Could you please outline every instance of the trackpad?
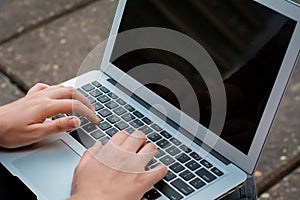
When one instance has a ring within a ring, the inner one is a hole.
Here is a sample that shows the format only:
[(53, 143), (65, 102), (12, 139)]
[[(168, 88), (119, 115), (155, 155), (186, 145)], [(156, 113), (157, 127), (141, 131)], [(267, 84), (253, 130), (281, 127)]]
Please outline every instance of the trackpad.
[(57, 140), (29, 155), (20, 159), (13, 161), (13, 165), (40, 191), (47, 199), (65, 199), (70, 196), (73, 173), (75, 168), (79, 162), (80, 158), (74, 151), (61, 140)]

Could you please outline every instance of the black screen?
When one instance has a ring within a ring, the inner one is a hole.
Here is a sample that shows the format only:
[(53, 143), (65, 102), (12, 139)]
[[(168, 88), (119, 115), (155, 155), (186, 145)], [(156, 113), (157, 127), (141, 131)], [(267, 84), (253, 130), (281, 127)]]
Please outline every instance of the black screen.
[[(171, 29), (187, 35), (203, 46), (215, 62), (222, 77), (226, 93), (227, 105), (226, 118), (221, 137), (235, 147), (247, 154), (278, 73), (295, 27), (296, 22), (253, 1), (247, 0), (128, 0), (124, 12), (118, 33), (128, 30), (145, 27), (159, 27)], [(201, 119), (195, 119), (208, 128), (211, 116), (211, 102), (206, 85), (202, 77), (188, 61), (179, 56), (164, 50), (147, 48), (129, 52), (110, 62), (125, 72), (138, 66), (149, 63), (159, 63), (171, 67), (184, 76), (191, 85), (198, 99), (198, 105), (191, 105), (191, 109), (199, 105)], [(171, 90), (159, 84), (148, 84), (147, 87), (178, 108), (182, 108), (177, 97)], [(113, 54), (120, 48), (116, 39)], [(137, 80), (142, 80), (144, 77), (133, 77)], [(182, 92), (182, 96), (188, 98), (188, 94)], [(155, 71), (155, 66), (148, 65), (151, 69)], [(198, 52), (190, 52), (196, 56)]]

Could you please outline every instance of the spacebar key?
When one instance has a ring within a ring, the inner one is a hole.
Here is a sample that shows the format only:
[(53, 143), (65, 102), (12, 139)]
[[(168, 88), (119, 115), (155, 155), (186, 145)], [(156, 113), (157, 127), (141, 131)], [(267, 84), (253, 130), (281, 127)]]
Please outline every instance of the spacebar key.
[(158, 183), (154, 185), (156, 189), (163, 193), (165, 195), (170, 199), (173, 200), (179, 200), (183, 198), (183, 196), (181, 195), (170, 186), (163, 181), (159, 181)]

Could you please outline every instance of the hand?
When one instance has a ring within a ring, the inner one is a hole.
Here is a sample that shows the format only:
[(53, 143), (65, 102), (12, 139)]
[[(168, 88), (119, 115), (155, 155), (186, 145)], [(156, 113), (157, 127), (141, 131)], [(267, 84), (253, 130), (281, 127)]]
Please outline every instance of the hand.
[(97, 118), (89, 101), (81, 94), (72, 87), (56, 86), (49, 86), (45, 84), (37, 84), (31, 89), (30, 89), (26, 96), (10, 104), (0, 107), (0, 147), (13, 148), (31, 144), (36, 142), (52, 134), (69, 130), (76, 128), (81, 124), (77, 117), (73, 116), (66, 117), (49, 122), (45, 122), (46, 119), (61, 113), (70, 113), (75, 112), (87, 117), (91, 121), (98, 124), (100, 120)]
[(124, 131), (121, 131), (114, 135), (108, 143), (104, 146), (99, 141), (95, 145), (85, 152), (81, 160), (74, 173), (72, 189), (72, 197), (68, 200), (76, 200), (85, 199), (94, 200), (98, 199), (105, 200), (118, 200), (122, 199), (131, 200), (140, 200), (146, 191), (150, 189), (151, 186), (163, 178), (167, 174), (167, 169), (164, 165), (159, 165), (149, 171), (145, 171), (145, 167), (157, 152), (156, 146), (150, 143), (146, 144), (145, 135), (141, 132), (137, 131), (130, 135)]

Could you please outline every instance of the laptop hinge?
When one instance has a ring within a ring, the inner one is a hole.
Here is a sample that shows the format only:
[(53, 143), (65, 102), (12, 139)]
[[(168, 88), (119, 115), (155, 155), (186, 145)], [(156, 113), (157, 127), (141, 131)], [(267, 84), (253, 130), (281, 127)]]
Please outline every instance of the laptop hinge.
[(231, 162), (223, 156), (214, 150), (197, 138), (196, 138), (191, 134), (187, 131), (181, 127), (175, 122), (162, 114), (162, 113), (157, 110), (153, 108), (152, 108), (150, 104), (149, 104), (139, 97), (133, 93), (132, 93), (127, 89), (119, 84), (114, 80), (114, 79), (111, 78), (107, 79), (108, 82), (115, 86), (140, 104), (144, 107), (149, 110), (151, 108), (151, 112), (152, 112), (160, 118), (166, 120), (166, 123), (173, 127), (173, 128), (181, 133), (190, 139), (193, 140), (194, 143), (200, 146), (205, 150), (215, 157), (219, 160), (226, 165), (229, 165)]

